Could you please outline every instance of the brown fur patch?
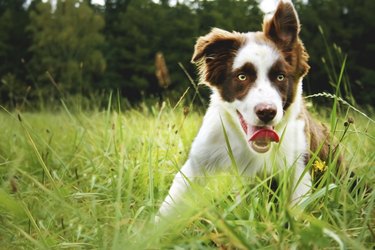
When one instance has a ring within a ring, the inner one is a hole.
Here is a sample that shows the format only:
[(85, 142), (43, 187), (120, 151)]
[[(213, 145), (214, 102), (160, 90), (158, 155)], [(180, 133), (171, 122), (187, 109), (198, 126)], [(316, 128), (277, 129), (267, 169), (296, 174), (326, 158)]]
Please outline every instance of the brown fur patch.
[[(254, 83), (257, 77), (257, 74), (254, 65), (250, 63), (247, 63), (241, 67), (242, 68), (237, 69), (226, 77), (222, 86), (220, 86), (219, 90), (223, 99), (229, 101), (233, 101), (236, 99), (242, 100), (246, 96), (249, 90)], [(240, 80), (238, 75), (243, 75), (247, 78), (244, 80)]]
[[(324, 124), (319, 122), (314, 119), (304, 106), (299, 118), (305, 120), (305, 133), (307, 137), (308, 148), (309, 150), (307, 157), (306, 155), (305, 164), (306, 164), (316, 155), (318, 161), (327, 163), (337, 160), (336, 165), (335, 172), (338, 176), (343, 173), (339, 171), (345, 171), (346, 168), (343, 164), (343, 160), (342, 156), (338, 150), (338, 145), (331, 145), (332, 139), (330, 136), (329, 130)], [(324, 172), (318, 172), (314, 174), (314, 183), (318, 184)]]
[[(279, 92), (283, 102), (283, 106), (285, 110), (286, 108), (284, 107), (289, 107), (290, 104), (288, 102), (291, 98), (294, 83), (292, 73), (293, 75), (292, 69), (288, 63), (284, 60), (280, 59), (273, 64), (268, 73), (268, 77), (273, 84)], [(284, 75), (284, 79), (281, 81), (277, 78), (280, 74)]]
[(289, 50), (293, 45), (296, 41), (298, 36), (299, 30), (299, 21), (296, 13), (293, 6), (289, 3), (285, 3), (280, 1), (275, 13), (271, 20), (264, 22), (263, 27), (263, 31), (269, 39), (276, 43), (282, 50)]
[(309, 69), (308, 60), (308, 55), (301, 40), (298, 37), (300, 29), (300, 26), (298, 18), (293, 6), (289, 3), (285, 3), (281, 1), (272, 19), (263, 23), (263, 32), (266, 38), (272, 41), (276, 46), (290, 66), (292, 73), (290, 76), (293, 83), (289, 91), (288, 98), (284, 107), (286, 110), (294, 100), (300, 78), (307, 74)]
[(308, 160), (311, 158), (311, 155), (316, 153), (320, 160), (327, 161), (329, 157), (329, 152), (330, 148), (329, 143), (329, 132), (327, 128), (324, 124), (316, 122), (311, 116), (304, 106), (302, 113), (302, 117), (305, 121), (305, 133), (307, 136), (308, 141), (309, 149), (310, 150)]
[(197, 41), (192, 59), (192, 63), (197, 63), (199, 71), (201, 77), (201, 81), (211, 86), (216, 86), (223, 94), (223, 87), (227, 79), (228, 75), (231, 75), (233, 61), (237, 51), (245, 41), (246, 37), (242, 34), (234, 32), (232, 33), (220, 29), (214, 28), (210, 33), (205, 36), (200, 37)]

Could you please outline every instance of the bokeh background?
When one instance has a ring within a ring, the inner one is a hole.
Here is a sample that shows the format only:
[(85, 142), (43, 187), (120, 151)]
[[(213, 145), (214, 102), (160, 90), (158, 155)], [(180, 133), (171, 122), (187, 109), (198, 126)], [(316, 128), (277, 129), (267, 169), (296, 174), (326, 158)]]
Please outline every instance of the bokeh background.
[[(194, 44), (198, 37), (207, 33), (213, 27), (243, 32), (260, 30), (264, 13), (259, 9), (260, 1), (252, 0), (220, 0), (212, 1), (202, 0), (180, 1), (120, 0), (91, 1), (87, 0), (56, 0), (52, 1), (32, 0), (0, 0), (0, 104), (9, 108), (27, 108), (31, 109), (41, 102), (52, 102), (62, 96), (78, 96), (92, 100), (98, 100), (97, 96), (106, 96), (113, 90), (130, 103), (136, 103), (149, 98), (161, 99), (165, 98), (178, 99), (191, 84), (187, 74), (196, 80), (196, 69), (190, 62)], [(353, 105), (373, 106), (375, 97), (375, 40), (375, 0), (322, 0), (298, 1), (294, 2), (302, 24), (301, 37), (310, 55), (311, 70), (304, 82), (304, 88), (307, 95), (322, 92), (335, 92), (336, 86), (340, 82), (339, 95)], [(343, 79), (340, 80), (340, 69), (344, 69)], [(204, 88), (200, 87), (206, 97)]]

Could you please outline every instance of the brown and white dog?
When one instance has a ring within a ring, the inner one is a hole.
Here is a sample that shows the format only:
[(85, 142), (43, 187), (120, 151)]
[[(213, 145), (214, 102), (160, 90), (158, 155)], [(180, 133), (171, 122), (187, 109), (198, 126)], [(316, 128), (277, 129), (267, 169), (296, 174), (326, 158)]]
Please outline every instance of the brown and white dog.
[(175, 177), (168, 195), (159, 210), (159, 216), (166, 216), (198, 177), (210, 175), (218, 171), (228, 171), (233, 164), (227, 150), (229, 144), (239, 172), (244, 175), (252, 176), (265, 168), (270, 173), (275, 169), (293, 168), (294, 187), (291, 196), (291, 204), (296, 204), (309, 193), (312, 185), (312, 179), (309, 171), (305, 171), (305, 166), (313, 153), (319, 150), (319, 158), (325, 160), (328, 154), (327, 131), (323, 126), (314, 122), (306, 111), (302, 96), (302, 79), (309, 71), (308, 56), (299, 37), (300, 26), (297, 14), (291, 2), (283, 0), (279, 3), (274, 15), (263, 23), (263, 31), (245, 33), (229, 32), (215, 28), (211, 32), (197, 40), (192, 61), (198, 65), (201, 81), (212, 89), (211, 101), (200, 130), (192, 145), (188, 159), (180, 171)]

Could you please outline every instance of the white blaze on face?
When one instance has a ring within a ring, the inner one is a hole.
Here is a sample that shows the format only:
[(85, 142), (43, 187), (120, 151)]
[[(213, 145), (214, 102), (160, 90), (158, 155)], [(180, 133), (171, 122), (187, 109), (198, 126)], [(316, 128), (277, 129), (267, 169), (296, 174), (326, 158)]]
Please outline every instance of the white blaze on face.
[(269, 72), (271, 68), (280, 57), (279, 53), (272, 47), (266, 44), (255, 43), (249, 33), (249, 40), (247, 44), (238, 51), (233, 63), (233, 70), (241, 68), (243, 66), (247, 63), (254, 65), (256, 72), (256, 81), (249, 91), (245, 98), (241, 101), (237, 100), (235, 105), (237, 106), (247, 122), (253, 125), (263, 125), (255, 113), (254, 109), (256, 105), (263, 103), (276, 105), (277, 111), (275, 118), (267, 125), (276, 125), (282, 119), (283, 113), (282, 97), (276, 88), (269, 79)]

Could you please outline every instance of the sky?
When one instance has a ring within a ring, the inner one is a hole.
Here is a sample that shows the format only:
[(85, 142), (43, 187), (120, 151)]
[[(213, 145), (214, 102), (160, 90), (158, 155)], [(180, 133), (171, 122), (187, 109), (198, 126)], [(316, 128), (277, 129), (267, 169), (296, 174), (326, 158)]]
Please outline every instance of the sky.
[[(269, 13), (273, 11), (276, 7), (279, 0), (259, 0), (257, 1), (261, 4), (259, 6), (261, 10), (265, 13)], [(92, 2), (93, 4), (104, 5), (105, 0), (92, 0)], [(170, 2), (172, 5), (176, 3), (179, 0), (170, 0)], [(28, 4), (33, 0), (28, 0), (27, 3)], [(307, 2), (309, 0), (302, 0), (303, 2)], [(154, 2), (158, 2), (158, 0), (153, 0)], [(44, 0), (42, 1), (46, 1), (48, 0)], [(53, 2), (56, 0), (52, 0)]]
[[(105, 0), (92, 0), (92, 2), (93, 4), (104, 5)], [(175, 4), (178, 0), (171, 0), (171, 2), (170, 0), (171, 4)], [(32, 0), (27, 0), (27, 5), (29, 5)], [(43, 0), (43, 2), (47, 2), (49, 0)], [(153, 0), (154, 2), (158, 2), (158, 0)], [(57, 0), (52, 0), (52, 2), (54, 2)]]
[(104, 5), (104, 1), (106, 0), (92, 0), (91, 2), (94, 4)]
[[(92, 0), (92, 3), (95, 4), (104, 5), (104, 1), (106, 0)], [(171, 0), (170, 2), (172, 5), (176, 3), (178, 0)], [(154, 2), (158, 2), (158, 0), (153, 0)]]
[[(277, 0), (260, 0), (261, 4), (261, 6), (265, 6), (263, 7), (268, 10), (274, 8), (273, 6), (275, 6), (275, 4), (279, 1)], [(92, 0), (92, 3), (102, 5), (104, 5), (104, 0)], [(171, 3), (172, 4), (178, 1), (179, 0), (174, 0), (170, 1)], [(157, 2), (157, 0), (153, 0), (156, 2)]]
[[(259, 0), (257, 1), (261, 3), (260, 4), (259, 6), (264, 13), (268, 13), (272, 12), (276, 8), (278, 0)], [(104, 5), (104, 1), (106, 0), (92, 0), (92, 3), (102, 5)], [(179, 0), (172, 0), (169, 2), (173, 5)], [(158, 0), (153, 0), (154, 2), (158, 2)], [(302, 1), (306, 1), (308, 0), (304, 0)]]

